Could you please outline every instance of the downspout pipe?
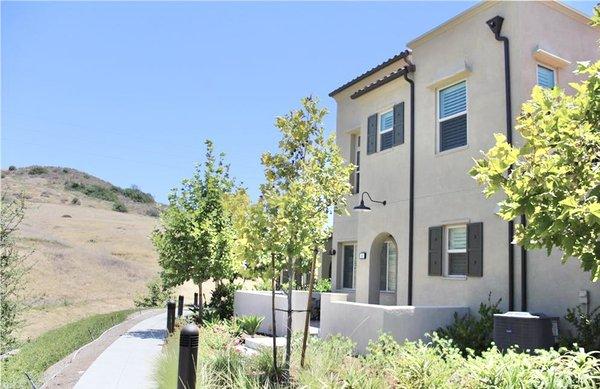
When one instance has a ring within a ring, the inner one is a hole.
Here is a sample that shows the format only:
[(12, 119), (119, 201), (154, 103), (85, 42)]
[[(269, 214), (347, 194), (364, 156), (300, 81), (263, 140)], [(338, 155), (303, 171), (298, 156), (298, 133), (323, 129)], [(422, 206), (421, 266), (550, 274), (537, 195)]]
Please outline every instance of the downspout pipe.
[[(512, 147), (513, 143), (512, 118), (511, 86), (510, 77), (510, 63), (509, 38), (500, 35), (504, 19), (502, 16), (496, 16), (486, 22), (488, 26), (494, 34), (496, 40), (503, 42), (504, 56), (505, 99), (506, 129), (506, 135), (507, 141)], [(508, 307), (509, 311), (514, 310), (514, 247), (513, 243), (514, 237), (514, 220), (508, 221), (508, 270), (509, 274), (508, 297)], [(521, 306), (522, 310), (526, 310), (527, 306), (527, 250), (521, 246), (521, 286), (522, 296)], [(526, 221), (523, 214), (520, 219), (523, 225)]]
[[(410, 133), (409, 156), (410, 160), (409, 165), (409, 231), (408, 254), (408, 282), (407, 305), (411, 306), (413, 303), (413, 256), (414, 224), (414, 159), (415, 137), (415, 89), (414, 80), (408, 78), (408, 71), (404, 73), (404, 78), (410, 85)], [(415, 69), (413, 64), (409, 62), (409, 66), (412, 66), (412, 72)]]

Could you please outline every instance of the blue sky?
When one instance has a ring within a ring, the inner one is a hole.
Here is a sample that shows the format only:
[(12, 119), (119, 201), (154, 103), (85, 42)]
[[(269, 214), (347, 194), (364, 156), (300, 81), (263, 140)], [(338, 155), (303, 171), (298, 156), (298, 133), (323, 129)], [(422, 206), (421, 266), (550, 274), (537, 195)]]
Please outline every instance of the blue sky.
[[(218, 150), (226, 153), (234, 174), (256, 198), (262, 177), (260, 153), (276, 148), (279, 137), (273, 125), (275, 117), (296, 107), (301, 97), (312, 94), (331, 112), (325, 123), (329, 131), (334, 131), (335, 102), (326, 95), (343, 83), (404, 49), (406, 42), (471, 6), (473, 2), (296, 3), (112, 2), (3, 2), (2, 7), (1, 166), (54, 165), (77, 168), (122, 186), (135, 184), (164, 202), (169, 190), (192, 172), (194, 164), (203, 160), (203, 140), (210, 137)], [(568, 2), (572, 6), (590, 14), (595, 2)]]

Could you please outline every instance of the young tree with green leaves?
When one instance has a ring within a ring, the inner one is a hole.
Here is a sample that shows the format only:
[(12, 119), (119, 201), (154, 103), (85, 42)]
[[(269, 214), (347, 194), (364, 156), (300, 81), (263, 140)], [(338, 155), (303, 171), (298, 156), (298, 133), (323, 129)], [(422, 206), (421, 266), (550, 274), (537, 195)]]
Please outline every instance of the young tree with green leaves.
[(30, 268), (26, 262), (28, 255), (19, 252), (15, 245), (14, 234), (17, 230), (24, 217), (24, 202), (20, 199), (10, 199), (3, 193), (0, 204), (0, 310), (1, 314), (0, 327), (0, 354), (4, 354), (15, 346), (16, 342), (15, 331), (20, 323), (20, 315), (24, 308), (21, 292), (25, 289), (25, 282), (24, 278)]
[(211, 278), (218, 282), (224, 279), (232, 279), (233, 268), (232, 261), (232, 249), (235, 238), (231, 209), (226, 204), (226, 198), (234, 192), (234, 182), (229, 176), (229, 167), (223, 162), (224, 154), (215, 157), (213, 142), (206, 140), (206, 159), (203, 170), (199, 164), (192, 178), (183, 180), (180, 189), (173, 189), (169, 196), (169, 205), (161, 214), (159, 227), (152, 233), (152, 240), (159, 255), (159, 263), (162, 268), (161, 277), (167, 287), (178, 286), (191, 279), (199, 288), (199, 321), (202, 322), (203, 312), (203, 301), (202, 284)]
[[(563, 251), (563, 262), (572, 256), (580, 259), (582, 270), (590, 272), (593, 281), (600, 279), (600, 61), (593, 64), (580, 63), (576, 72), (585, 78), (582, 82), (570, 84), (577, 92), (570, 96), (556, 86), (552, 91), (535, 86), (531, 99), (523, 105), (516, 127), (524, 140), (523, 147), (510, 146), (503, 135), (496, 134), (496, 143), (472, 169), (471, 174), (484, 188), (486, 198), (500, 192), (506, 196), (500, 203), (499, 215), (505, 220), (512, 220), (524, 214), (528, 224), (516, 226), (515, 239), (517, 243), (531, 249), (545, 248), (549, 254), (554, 247)], [(597, 27), (600, 23), (600, 13), (596, 7), (594, 21)]]
[(277, 279), (283, 270), (285, 262), (280, 259), (284, 246), (283, 236), (275, 223), (276, 215), (276, 210), (268, 208), (267, 204), (261, 199), (248, 207), (239, 245), (243, 248), (243, 255), (245, 259), (243, 274), (248, 278), (252, 277), (271, 281), (271, 322), (272, 334), (273, 373), (277, 378), (280, 374), (277, 362), (277, 353), (276, 338), (277, 328), (275, 304), (276, 288)]
[[(269, 246), (276, 269), (286, 267), (289, 279), (293, 280), (296, 269), (309, 269), (311, 260), (315, 259), (315, 252), (323, 246), (330, 232), (328, 222), (329, 212), (346, 212), (346, 195), (350, 194), (351, 187), (348, 178), (354, 167), (345, 163), (335, 142), (335, 136), (325, 137), (323, 123), (326, 110), (319, 107), (315, 99), (309, 97), (302, 100), (302, 107), (276, 119), (276, 125), (282, 136), (277, 153), (265, 153), (262, 157), (266, 182), (261, 185), (262, 201), (266, 213), (269, 226), (275, 233)], [(284, 371), (290, 371), (292, 309), (291, 302), (293, 282), (290, 282), (287, 293), (288, 299), (287, 326), (286, 337), (287, 341)]]

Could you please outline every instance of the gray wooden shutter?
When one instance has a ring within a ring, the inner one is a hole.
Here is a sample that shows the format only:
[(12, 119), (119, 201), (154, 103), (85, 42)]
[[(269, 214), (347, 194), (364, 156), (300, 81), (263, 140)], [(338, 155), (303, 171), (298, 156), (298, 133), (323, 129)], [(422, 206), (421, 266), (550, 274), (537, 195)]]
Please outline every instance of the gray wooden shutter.
[(429, 227), (429, 245), (428, 268), (428, 275), (433, 276), (441, 276), (442, 274), (442, 226), (436, 227)]
[(367, 154), (371, 154), (377, 152), (377, 114), (374, 114), (368, 117), (367, 140)]
[(394, 125), (393, 129), (394, 137), (394, 146), (399, 145), (404, 143), (404, 102), (397, 104), (393, 107)]
[(467, 224), (467, 243), (468, 265), (468, 276), (481, 277), (483, 274), (483, 223), (479, 222)]

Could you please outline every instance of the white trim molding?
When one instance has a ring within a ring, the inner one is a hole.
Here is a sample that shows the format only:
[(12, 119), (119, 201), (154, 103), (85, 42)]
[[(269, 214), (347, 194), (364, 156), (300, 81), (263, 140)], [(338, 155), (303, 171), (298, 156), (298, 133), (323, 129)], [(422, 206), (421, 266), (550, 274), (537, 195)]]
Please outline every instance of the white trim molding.
[(571, 64), (571, 62), (555, 54), (549, 52), (543, 49), (538, 46), (533, 52), (533, 56), (535, 60), (543, 64), (549, 65), (557, 69), (565, 68)]

